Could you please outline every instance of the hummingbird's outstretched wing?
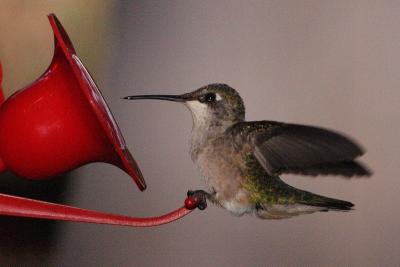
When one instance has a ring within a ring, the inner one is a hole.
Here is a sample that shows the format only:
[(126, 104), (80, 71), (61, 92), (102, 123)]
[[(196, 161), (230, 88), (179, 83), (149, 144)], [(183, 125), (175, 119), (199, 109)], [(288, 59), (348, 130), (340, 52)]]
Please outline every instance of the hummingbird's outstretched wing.
[(342, 175), (347, 177), (365, 175), (370, 175), (369, 170), (358, 162), (354, 160), (363, 154), (361, 147), (351, 140), (341, 134), (321, 128), (310, 126), (283, 123), (271, 121), (257, 121), (253, 122), (241, 122), (233, 126), (230, 131), (236, 141), (243, 141), (235, 143), (248, 143), (252, 144), (253, 153), (268, 174), (295, 173), (314, 176), (321, 174), (327, 174)]

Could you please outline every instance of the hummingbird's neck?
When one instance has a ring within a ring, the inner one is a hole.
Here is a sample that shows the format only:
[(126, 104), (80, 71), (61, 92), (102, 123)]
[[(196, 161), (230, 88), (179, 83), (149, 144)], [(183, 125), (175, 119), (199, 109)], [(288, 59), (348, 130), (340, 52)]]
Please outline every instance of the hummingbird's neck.
[(232, 121), (218, 120), (212, 120), (193, 118), (193, 124), (192, 133), (198, 133), (205, 137), (211, 138), (216, 137), (217, 137), (222, 134), (230, 127), (236, 123), (236, 122)]
[(193, 116), (193, 126), (191, 136), (191, 155), (193, 160), (196, 160), (198, 154), (202, 152), (202, 150), (212, 144), (215, 139), (222, 137), (227, 129), (237, 122), (232, 121), (218, 120), (211, 120), (204, 117), (200, 118)]
[(225, 131), (234, 124), (243, 120), (245, 116), (236, 116), (223, 110), (214, 110), (210, 108), (205, 104), (203, 104), (197, 101), (189, 101), (185, 103), (191, 112), (192, 117), (193, 121), (193, 125), (191, 139), (191, 148), (192, 158), (193, 160), (200, 151), (212, 143), (212, 141), (224, 135)]

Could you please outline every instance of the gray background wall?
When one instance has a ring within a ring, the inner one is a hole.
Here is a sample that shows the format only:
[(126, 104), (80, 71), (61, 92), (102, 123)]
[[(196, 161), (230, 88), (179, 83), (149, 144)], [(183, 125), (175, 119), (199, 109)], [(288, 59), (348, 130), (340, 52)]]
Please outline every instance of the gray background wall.
[[(361, 142), (368, 151), (362, 160), (374, 170), (373, 178), (348, 180), (332, 177), (309, 178), (294, 176), (283, 177), (289, 184), (325, 195), (349, 200), (356, 204), (355, 210), (348, 213), (334, 212), (314, 214), (281, 221), (264, 221), (248, 216), (237, 218), (213, 205), (203, 212), (198, 211), (175, 223), (152, 229), (140, 229), (60, 222), (61, 229), (49, 255), (45, 260), (47, 264), (95, 266), (272, 266), (276, 265), (303, 266), (398, 266), (400, 238), (398, 207), (400, 186), (398, 174), (400, 145), (398, 141), (400, 130), (398, 120), (400, 95), (399, 91), (400, 47), (400, 3), (396, 1), (123, 1), (114, 4), (109, 10), (111, 17), (95, 23), (107, 25), (109, 30), (101, 40), (103, 49), (97, 64), (82, 58), (92, 71), (126, 138), (127, 143), (143, 171), (149, 187), (145, 192), (139, 192), (128, 176), (115, 167), (103, 164), (93, 164), (72, 172), (67, 203), (82, 207), (137, 216), (157, 215), (180, 206), (187, 190), (202, 188), (202, 182), (188, 155), (191, 117), (184, 107), (174, 103), (154, 102), (123, 102), (119, 97), (131, 94), (158, 93), (184, 93), (211, 82), (225, 82), (238, 90), (245, 100), (248, 120), (268, 119), (318, 125), (336, 129), (349, 134)], [(75, 44), (86, 43), (85, 35), (71, 35)], [(90, 16), (79, 23), (83, 31), (90, 21)], [(63, 22), (72, 16), (67, 12), (58, 18)], [(38, 14), (36, 20), (44, 20), (43, 14)], [(63, 23), (68, 32), (70, 25)], [(1, 43), (8, 41), (2, 37)]]

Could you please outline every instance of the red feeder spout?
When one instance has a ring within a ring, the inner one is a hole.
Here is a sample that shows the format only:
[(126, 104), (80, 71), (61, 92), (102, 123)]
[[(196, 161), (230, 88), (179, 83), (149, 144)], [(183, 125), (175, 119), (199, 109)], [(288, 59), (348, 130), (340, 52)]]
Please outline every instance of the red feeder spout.
[(187, 215), (197, 207), (198, 202), (197, 198), (189, 197), (185, 200), (185, 205), (178, 209), (161, 216), (144, 218), (131, 217), (100, 212), (92, 210), (84, 209), (63, 205), (41, 201), (8, 195), (4, 194), (0, 194), (0, 215), (14, 216), (19, 217), (27, 217), (44, 219), (70, 221), (101, 224), (127, 226), (136, 227), (148, 227), (157, 226), (169, 223), (179, 219)]

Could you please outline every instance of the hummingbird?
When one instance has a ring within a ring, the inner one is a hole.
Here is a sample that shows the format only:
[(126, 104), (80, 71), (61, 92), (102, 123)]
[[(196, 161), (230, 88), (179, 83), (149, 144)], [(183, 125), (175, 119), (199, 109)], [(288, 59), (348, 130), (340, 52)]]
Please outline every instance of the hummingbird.
[(202, 87), (194, 91), (179, 95), (140, 95), (123, 97), (128, 100), (151, 99), (172, 101), (182, 103), (191, 111), (193, 123), (190, 146), (191, 158), (203, 177), (208, 190), (189, 191), (188, 195), (193, 195), (201, 199), (199, 209), (204, 209), (209, 201), (224, 208), (234, 215), (252, 214), (262, 219), (280, 219), (289, 218), (297, 215), (313, 213), (319, 211), (350, 211), (354, 205), (350, 202), (323, 196), (293, 187), (281, 180), (280, 176), (289, 173), (309, 176), (326, 175), (340, 175), (348, 178), (356, 176), (371, 176), (370, 170), (356, 159), (365, 153), (362, 148), (354, 141), (340, 133), (319, 127), (265, 120), (261, 121), (245, 121), (245, 108), (243, 100), (236, 90), (226, 84), (214, 83)]

